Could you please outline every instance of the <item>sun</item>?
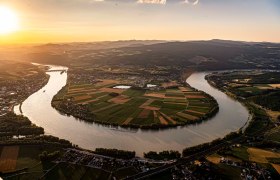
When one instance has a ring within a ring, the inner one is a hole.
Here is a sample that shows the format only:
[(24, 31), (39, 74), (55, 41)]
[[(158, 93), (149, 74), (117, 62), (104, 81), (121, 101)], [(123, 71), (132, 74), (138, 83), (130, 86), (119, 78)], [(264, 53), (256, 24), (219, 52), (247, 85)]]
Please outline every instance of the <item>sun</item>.
[(17, 31), (19, 28), (19, 22), (18, 18), (16, 14), (13, 10), (9, 8), (4, 6), (0, 6), (0, 34), (8, 34)]

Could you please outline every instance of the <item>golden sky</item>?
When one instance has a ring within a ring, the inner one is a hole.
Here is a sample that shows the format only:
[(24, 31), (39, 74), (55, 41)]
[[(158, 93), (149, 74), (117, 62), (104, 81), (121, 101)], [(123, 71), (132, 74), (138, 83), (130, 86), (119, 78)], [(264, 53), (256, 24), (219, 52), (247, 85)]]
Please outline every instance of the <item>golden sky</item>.
[[(192, 40), (225, 39), (251, 41), (261, 41), (280, 42), (280, 0), (118, 0), (11, 0), (1, 0), (0, 7), (6, 7), (12, 10), (19, 20), (19, 30), (6, 34), (0, 34), (0, 43), (37, 43), (60, 42), (101, 41), (108, 40), (123, 40), (138, 39), (145, 40), (149, 39), (168, 40)], [(4, 26), (8, 19), (0, 17), (0, 26)]]

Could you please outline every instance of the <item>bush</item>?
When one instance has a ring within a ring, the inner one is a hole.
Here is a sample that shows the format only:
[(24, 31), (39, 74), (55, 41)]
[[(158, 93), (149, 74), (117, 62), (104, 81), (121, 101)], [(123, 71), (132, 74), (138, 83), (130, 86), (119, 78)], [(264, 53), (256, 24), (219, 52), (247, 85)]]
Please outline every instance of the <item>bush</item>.
[(131, 159), (135, 157), (136, 153), (133, 151), (128, 151), (113, 149), (97, 148), (96, 147), (95, 153), (98, 154), (106, 156), (115, 157), (113, 158), (127, 159)]
[(178, 151), (174, 151), (173, 150), (169, 151), (163, 151), (158, 153), (153, 151), (147, 152), (149, 153), (144, 153), (144, 157), (149, 159), (158, 160), (170, 160), (177, 159), (181, 157), (181, 155)]
[(43, 151), (39, 156), (40, 160), (43, 162), (52, 161), (59, 157), (60, 153), (59, 151), (56, 151), (52, 153), (47, 153), (47, 151)]
[(109, 93), (110, 96), (115, 97), (119, 96), (119, 93), (111, 92), (113, 93)]

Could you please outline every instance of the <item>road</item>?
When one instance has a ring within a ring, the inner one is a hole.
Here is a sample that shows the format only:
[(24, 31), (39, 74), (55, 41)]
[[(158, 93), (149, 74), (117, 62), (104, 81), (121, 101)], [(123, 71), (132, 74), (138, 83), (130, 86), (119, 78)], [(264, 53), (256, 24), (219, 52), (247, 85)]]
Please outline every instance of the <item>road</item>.
[(132, 176), (131, 176), (125, 179), (128, 180), (139, 180), (147, 178), (153, 175), (155, 175), (173, 168), (178, 165), (184, 164), (197, 159), (201, 157), (203, 157), (214, 152), (215, 151), (219, 150), (230, 144), (227, 142), (223, 142), (219, 144), (204, 151), (194, 154), (193, 155), (181, 158), (177, 161), (173, 163), (162, 166), (151, 170), (146, 172), (142, 172)]
[[(227, 146), (229, 146), (233, 144), (239, 143), (242, 141), (247, 141), (245, 140), (249, 137), (244, 134), (236, 138), (227, 141), (225, 140), (221, 140), (223, 141), (219, 144), (208, 149), (197, 153), (190, 156), (180, 158), (179, 160), (173, 163), (162, 166), (151, 170), (146, 172), (142, 172), (132, 176), (131, 176), (125, 179), (128, 180), (139, 180), (147, 178), (153, 175), (155, 175), (165, 171), (171, 169), (176, 166), (181, 164), (185, 164), (200, 158), (200, 157), (204, 157), (209, 154), (211, 154)], [(265, 130), (261, 129), (250, 135), (250, 137), (254, 137), (254, 135), (261, 135), (259, 134), (264, 132), (263, 131)]]

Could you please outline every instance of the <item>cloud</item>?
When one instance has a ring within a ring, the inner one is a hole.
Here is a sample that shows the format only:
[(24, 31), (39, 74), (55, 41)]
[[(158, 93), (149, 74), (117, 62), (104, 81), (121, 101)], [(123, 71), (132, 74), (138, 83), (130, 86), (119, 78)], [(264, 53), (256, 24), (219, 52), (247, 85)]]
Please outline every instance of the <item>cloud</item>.
[[(166, 4), (171, 2), (175, 0), (134, 0), (135, 1), (140, 4), (157, 4), (166, 5)], [(178, 1), (184, 4), (196, 5), (199, 4), (200, 0), (176, 0), (178, 3)], [(98, 2), (111, 1), (113, 0), (89, 0), (92, 2)], [(128, 2), (129, 0), (126, 1), (123, 2)], [(131, 2), (132, 0), (130, 0)]]
[(199, 4), (199, 0), (184, 0), (184, 2), (182, 3), (195, 5)]
[(144, 4), (161, 4), (165, 5), (166, 4), (166, 0), (138, 0), (137, 3)]
[(106, 0), (89, 0), (90, 3), (99, 2), (104, 2)]

